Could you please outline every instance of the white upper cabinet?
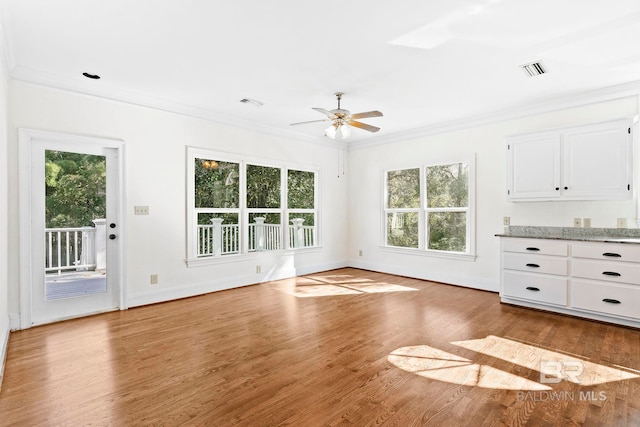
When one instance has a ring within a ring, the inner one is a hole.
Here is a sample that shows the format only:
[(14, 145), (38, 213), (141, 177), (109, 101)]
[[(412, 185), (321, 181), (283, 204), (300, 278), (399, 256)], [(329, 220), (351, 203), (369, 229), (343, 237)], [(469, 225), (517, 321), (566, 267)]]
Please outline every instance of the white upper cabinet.
[(508, 159), (508, 181), (507, 196), (509, 201), (578, 200), (606, 200), (625, 199), (631, 197), (632, 171), (633, 166), (632, 157), (633, 150), (631, 134), (632, 120), (625, 119), (595, 124), (509, 137), (507, 141)]
[(559, 198), (561, 194), (560, 190), (561, 176), (561, 142), (560, 135), (553, 133), (542, 133), (511, 137), (508, 141), (508, 172), (509, 180), (508, 195), (510, 199), (516, 199), (543, 200)]

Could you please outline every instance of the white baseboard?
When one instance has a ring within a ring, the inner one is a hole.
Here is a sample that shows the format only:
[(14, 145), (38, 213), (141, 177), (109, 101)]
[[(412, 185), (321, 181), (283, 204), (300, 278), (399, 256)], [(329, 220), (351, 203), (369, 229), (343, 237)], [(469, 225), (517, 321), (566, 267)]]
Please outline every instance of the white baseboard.
[(9, 314), (9, 329), (12, 331), (20, 330), (21, 328), (21, 322), (20, 315), (17, 313), (10, 314), (12, 313)]
[(409, 269), (404, 266), (398, 266), (387, 264), (369, 263), (353, 259), (348, 262), (350, 267), (391, 274), (443, 283), (453, 285), (494, 292), (499, 292), (499, 282), (496, 280), (488, 280), (473, 276), (469, 276), (452, 273), (447, 273), (428, 271), (415, 269)]
[(0, 319), (0, 390), (2, 389), (2, 385), (4, 374), (5, 365), (7, 356), (9, 339), (10, 331), (10, 327), (9, 317), (7, 316), (6, 318)]
[(189, 284), (184, 286), (168, 288), (158, 290), (130, 293), (127, 298), (127, 307), (133, 307), (158, 303), (205, 294), (213, 292), (235, 288), (271, 281), (278, 280), (340, 268), (348, 267), (347, 262), (336, 262), (298, 268), (282, 268), (266, 272), (261, 274), (237, 276), (197, 283)]

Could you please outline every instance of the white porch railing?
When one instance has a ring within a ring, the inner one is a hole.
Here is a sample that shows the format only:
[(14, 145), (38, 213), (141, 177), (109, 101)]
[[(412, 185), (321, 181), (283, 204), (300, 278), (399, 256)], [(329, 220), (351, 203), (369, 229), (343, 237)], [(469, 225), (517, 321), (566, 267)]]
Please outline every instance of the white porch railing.
[(265, 218), (259, 217), (255, 217), (255, 223), (249, 225), (249, 246), (248, 251), (265, 251), (278, 250), (282, 248), (281, 235), (281, 226), (278, 224), (264, 224)]
[(96, 250), (95, 245), (96, 229), (92, 227), (79, 227), (75, 228), (49, 228), (45, 229), (45, 271), (61, 273), (67, 270), (88, 270), (96, 268)]
[[(239, 253), (240, 243), (240, 232), (238, 224), (222, 224), (223, 218), (212, 218), (212, 224), (197, 225), (198, 240), (197, 245), (197, 253), (198, 257), (216, 256)], [(264, 224), (265, 218), (257, 217), (254, 223), (248, 225), (248, 251), (252, 252), (259, 251), (269, 251), (282, 249), (282, 228), (280, 224)], [(314, 246), (316, 240), (315, 231), (315, 226), (302, 226), (303, 219), (291, 219), (293, 225), (288, 226), (289, 230), (289, 247), (294, 248)]]
[(214, 256), (239, 253), (239, 228), (238, 224), (234, 224), (222, 225), (222, 218), (214, 218), (211, 225), (198, 225), (198, 256)]
[(287, 226), (289, 227), (289, 247), (294, 248), (307, 247), (315, 245), (315, 226), (303, 226), (304, 219), (299, 218), (291, 219), (292, 225)]

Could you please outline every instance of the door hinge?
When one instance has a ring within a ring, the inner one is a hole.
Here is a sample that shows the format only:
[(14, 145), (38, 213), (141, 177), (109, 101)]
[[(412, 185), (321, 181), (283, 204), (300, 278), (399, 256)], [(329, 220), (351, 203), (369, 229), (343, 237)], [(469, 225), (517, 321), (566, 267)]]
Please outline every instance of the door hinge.
[(510, 150), (510, 144), (508, 144), (508, 150)]
[(510, 195), (510, 190), (507, 190), (507, 194)]
[(627, 187), (628, 191), (630, 191), (630, 184), (628, 184)]
[(631, 129), (629, 126), (628, 130), (628, 134), (631, 134)]

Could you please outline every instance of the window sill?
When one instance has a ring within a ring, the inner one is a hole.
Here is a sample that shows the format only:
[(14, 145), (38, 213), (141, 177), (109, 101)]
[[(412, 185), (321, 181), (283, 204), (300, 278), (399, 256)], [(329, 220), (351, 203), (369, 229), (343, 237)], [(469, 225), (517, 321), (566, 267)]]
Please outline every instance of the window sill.
[(322, 246), (315, 246), (305, 248), (291, 249), (272, 251), (267, 251), (253, 252), (242, 254), (234, 254), (215, 257), (204, 257), (186, 260), (187, 267), (197, 267), (248, 261), (260, 257), (264, 257), (272, 255), (280, 256), (283, 255), (299, 255), (309, 253), (319, 252), (322, 250)]
[(452, 252), (429, 250), (425, 250), (413, 248), (407, 248), (387, 246), (379, 246), (380, 250), (387, 252), (402, 254), (440, 258), (459, 260), (466, 261), (475, 262), (476, 256), (475, 254), (458, 253)]

